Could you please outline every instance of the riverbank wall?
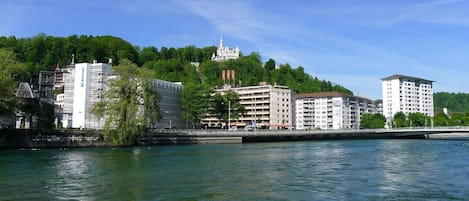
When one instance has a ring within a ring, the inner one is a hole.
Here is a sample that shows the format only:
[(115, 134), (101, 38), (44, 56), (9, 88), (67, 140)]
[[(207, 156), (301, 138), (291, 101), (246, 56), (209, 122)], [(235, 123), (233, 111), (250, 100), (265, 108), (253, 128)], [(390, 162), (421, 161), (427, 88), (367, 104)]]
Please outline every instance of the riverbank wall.
[(27, 148), (63, 148), (86, 147), (101, 147), (112, 146), (110, 142), (104, 140), (102, 133), (100, 131), (86, 130), (63, 130), (41, 129), (0, 129), (0, 148), (10, 148), (14, 149)]
[[(425, 135), (417, 135), (403, 136), (398, 133), (389, 132), (378, 132), (371, 130), (324, 131), (309, 131), (279, 130), (275, 131), (269, 130), (247, 131), (207, 130), (159, 130), (145, 137), (138, 138), (135, 146), (169, 145), (192, 144), (216, 144), (239, 143), (266, 142), (298, 141), (321, 140), (341, 140), (364, 139), (425, 139)], [(110, 142), (104, 139), (102, 131), (96, 130), (65, 130), (25, 129), (0, 129), (0, 149), (41, 148), (68, 148), (91, 147), (108, 147), (113, 146)]]

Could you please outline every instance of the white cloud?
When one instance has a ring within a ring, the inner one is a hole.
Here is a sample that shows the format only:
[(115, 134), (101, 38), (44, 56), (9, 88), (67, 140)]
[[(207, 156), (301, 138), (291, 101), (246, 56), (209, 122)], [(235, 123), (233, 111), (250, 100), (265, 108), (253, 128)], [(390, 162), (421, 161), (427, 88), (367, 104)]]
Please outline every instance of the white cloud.
[(436, 0), (428, 2), (407, 6), (409, 7), (403, 7), (401, 11), (395, 12), (399, 14), (389, 19), (378, 22), (378, 26), (390, 26), (403, 23), (410, 22), (437, 23), (436, 24), (466, 25), (469, 25), (469, 19), (466, 15), (468, 9), (465, 9), (461, 12), (453, 7), (449, 6), (460, 6), (464, 0)]

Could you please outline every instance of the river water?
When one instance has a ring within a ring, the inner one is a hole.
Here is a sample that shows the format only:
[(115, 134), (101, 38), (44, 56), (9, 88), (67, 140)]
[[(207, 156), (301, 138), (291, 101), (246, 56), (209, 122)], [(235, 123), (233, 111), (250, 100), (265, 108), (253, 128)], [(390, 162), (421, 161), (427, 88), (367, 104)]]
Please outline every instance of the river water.
[(6, 150), (0, 151), (0, 200), (469, 200), (469, 140), (345, 140), (343, 141), (318, 141), (213, 145), (164, 146), (119, 148), (96, 148), (76, 149)]

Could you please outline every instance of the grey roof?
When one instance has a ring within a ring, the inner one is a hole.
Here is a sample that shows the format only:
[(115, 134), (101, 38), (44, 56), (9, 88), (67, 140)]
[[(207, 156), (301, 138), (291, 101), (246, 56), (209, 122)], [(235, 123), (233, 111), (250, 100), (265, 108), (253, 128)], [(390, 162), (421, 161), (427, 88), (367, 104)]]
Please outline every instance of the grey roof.
[(19, 86), (16, 93), (16, 97), (27, 98), (34, 98), (34, 95), (30, 86), (29, 83), (25, 82), (21, 82), (19, 85)]
[(334, 97), (346, 97), (358, 99), (363, 101), (372, 102), (370, 99), (362, 97), (351, 95), (340, 92), (318, 92), (314, 93), (307, 93), (297, 94), (296, 97), (297, 99), (312, 98), (317, 98)]
[(403, 75), (397, 74), (396, 74), (389, 76), (381, 79), (384, 80), (390, 80), (404, 78), (412, 79), (417, 80), (422, 80), (430, 82), (436, 82), (431, 80), (430, 80), (417, 77)]

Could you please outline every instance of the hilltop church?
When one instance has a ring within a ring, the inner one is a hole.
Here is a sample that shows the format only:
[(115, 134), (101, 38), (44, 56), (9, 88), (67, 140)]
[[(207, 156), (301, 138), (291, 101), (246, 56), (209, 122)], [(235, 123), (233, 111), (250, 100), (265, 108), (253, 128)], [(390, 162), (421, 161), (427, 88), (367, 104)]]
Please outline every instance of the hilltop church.
[(220, 43), (218, 49), (217, 47), (217, 52), (212, 54), (212, 56), (211, 60), (213, 61), (220, 62), (225, 61), (231, 59), (238, 59), (240, 54), (240, 52), (238, 47), (234, 48), (225, 47), (223, 44), (223, 39), (224, 38), (220, 37)]

